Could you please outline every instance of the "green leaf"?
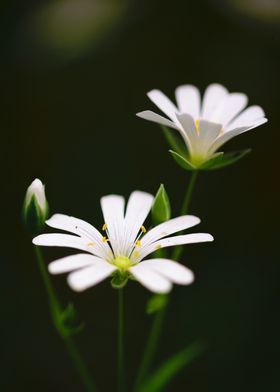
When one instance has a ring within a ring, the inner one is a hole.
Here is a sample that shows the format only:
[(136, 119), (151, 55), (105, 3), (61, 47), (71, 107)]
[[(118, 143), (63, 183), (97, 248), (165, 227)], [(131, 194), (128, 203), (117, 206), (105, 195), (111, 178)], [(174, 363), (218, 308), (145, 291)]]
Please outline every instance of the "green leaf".
[(166, 127), (162, 125), (161, 125), (164, 135), (167, 141), (171, 148), (177, 152), (182, 155), (187, 155), (187, 150), (186, 146), (180, 138), (175, 134), (176, 130), (172, 129), (171, 130)]
[(172, 155), (174, 159), (179, 165), (180, 166), (185, 170), (192, 171), (197, 170), (187, 158), (172, 150), (169, 150), (169, 151)]
[(146, 312), (148, 314), (153, 314), (161, 310), (167, 306), (168, 302), (168, 295), (164, 294), (156, 294), (152, 296), (147, 303)]
[(84, 323), (78, 323), (78, 319), (76, 310), (73, 304), (69, 303), (63, 311), (59, 312), (59, 310), (57, 307), (56, 312), (55, 319), (55, 323), (58, 329), (63, 336), (71, 336), (77, 334), (82, 331), (84, 327)]
[(227, 153), (223, 153), (221, 152), (216, 154), (210, 159), (203, 164), (201, 165), (200, 169), (205, 170), (214, 170), (222, 168), (231, 165), (235, 163), (244, 157), (249, 153), (251, 152), (251, 149), (245, 149), (245, 150), (234, 152)]
[(61, 314), (61, 318), (62, 320), (65, 324), (69, 324), (75, 322), (77, 318), (77, 313), (75, 308), (73, 304), (71, 303), (69, 303)]
[(167, 193), (163, 184), (161, 184), (156, 194), (152, 209), (152, 219), (154, 224), (157, 225), (166, 221), (170, 219), (171, 215), (171, 210), (169, 198)]
[(200, 342), (196, 342), (183, 350), (177, 353), (166, 361), (156, 370), (154, 374), (147, 379), (137, 390), (137, 392), (158, 392), (162, 391), (165, 386), (176, 376), (179, 371), (183, 369), (186, 365), (190, 363), (202, 353), (204, 347)]

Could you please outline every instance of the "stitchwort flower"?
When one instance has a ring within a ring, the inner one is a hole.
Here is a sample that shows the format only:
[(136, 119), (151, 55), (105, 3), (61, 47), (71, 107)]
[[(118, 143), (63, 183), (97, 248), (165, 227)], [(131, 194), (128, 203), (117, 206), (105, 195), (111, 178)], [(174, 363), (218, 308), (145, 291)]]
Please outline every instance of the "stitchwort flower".
[(101, 198), (101, 206), (105, 222), (102, 234), (93, 226), (82, 220), (62, 214), (55, 214), (45, 223), (51, 227), (73, 233), (69, 234), (56, 233), (39, 235), (33, 239), (34, 245), (66, 247), (77, 249), (87, 252), (65, 257), (50, 263), (49, 270), (51, 274), (69, 273), (68, 282), (71, 288), (76, 291), (82, 291), (98, 283), (111, 275), (116, 288), (116, 281), (120, 288), (126, 283), (127, 279), (131, 278), (138, 281), (149, 290), (158, 293), (166, 293), (170, 291), (173, 283), (184, 285), (190, 284), (194, 280), (193, 272), (186, 267), (174, 261), (162, 258), (142, 260), (147, 256), (160, 248), (192, 243), (212, 241), (213, 237), (209, 234), (201, 233), (174, 236), (170, 235), (197, 225), (201, 221), (197, 217), (189, 215), (177, 217), (160, 224), (148, 231), (143, 225), (152, 207), (154, 197), (146, 192), (135, 191), (130, 195), (125, 212), (125, 201), (123, 197), (118, 195), (109, 195)]
[[(219, 84), (212, 84), (207, 87), (202, 101), (198, 89), (192, 85), (182, 85), (176, 88), (175, 94), (177, 106), (166, 96), (161, 91), (154, 89), (147, 94), (150, 99), (168, 118), (166, 118), (149, 110), (137, 113), (137, 116), (160, 124), (175, 129), (179, 131), (185, 143), (187, 150), (185, 166), (189, 165), (191, 169), (204, 168), (205, 163), (211, 159), (217, 157), (221, 160), (223, 153), (215, 153), (218, 149), (233, 137), (257, 127), (267, 122), (263, 109), (259, 106), (251, 106), (245, 109), (248, 99), (246, 95), (242, 93), (229, 93), (225, 87)], [(226, 164), (229, 164), (229, 160), (235, 160), (231, 157), (228, 157)], [(174, 158), (178, 161), (180, 158), (177, 154)], [(224, 166), (219, 161), (220, 167)], [(182, 167), (183, 162), (180, 159)]]

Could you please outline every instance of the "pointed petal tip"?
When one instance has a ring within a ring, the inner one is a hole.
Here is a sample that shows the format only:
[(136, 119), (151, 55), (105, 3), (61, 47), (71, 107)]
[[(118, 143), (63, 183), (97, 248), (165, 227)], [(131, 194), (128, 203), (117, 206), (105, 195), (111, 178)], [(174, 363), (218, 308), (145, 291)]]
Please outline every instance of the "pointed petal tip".
[(148, 115), (150, 115), (148, 114), (152, 112), (148, 110), (143, 110), (145, 111), (137, 112), (135, 115), (140, 118), (144, 118), (145, 120), (145, 116)]

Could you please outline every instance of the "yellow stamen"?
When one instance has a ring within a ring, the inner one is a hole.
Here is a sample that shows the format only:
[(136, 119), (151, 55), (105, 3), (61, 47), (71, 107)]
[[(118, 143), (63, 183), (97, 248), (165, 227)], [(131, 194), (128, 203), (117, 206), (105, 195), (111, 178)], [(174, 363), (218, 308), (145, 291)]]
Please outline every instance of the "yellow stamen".
[(195, 123), (196, 129), (199, 134), (200, 129), (199, 122), (199, 120), (196, 120)]
[(104, 241), (104, 243), (109, 241), (109, 239), (105, 236), (103, 236), (102, 241), (103, 243)]
[(134, 254), (135, 257), (138, 257), (139, 256), (139, 252), (137, 251), (135, 251)]
[(87, 246), (92, 247), (94, 246), (94, 243), (93, 242), (89, 242), (87, 245)]
[(136, 246), (140, 247), (141, 245), (141, 241), (139, 240), (136, 241)]
[(148, 232), (147, 231), (144, 225), (141, 226), (141, 231), (144, 233)]
[(107, 225), (105, 222), (102, 227), (102, 231), (106, 231), (107, 227)]

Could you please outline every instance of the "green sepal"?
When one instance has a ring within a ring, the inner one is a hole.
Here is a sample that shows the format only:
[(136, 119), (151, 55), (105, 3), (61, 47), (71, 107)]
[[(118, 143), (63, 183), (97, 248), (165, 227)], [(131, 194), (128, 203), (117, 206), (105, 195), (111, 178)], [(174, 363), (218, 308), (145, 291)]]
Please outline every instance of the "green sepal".
[(166, 221), (170, 219), (171, 215), (171, 210), (169, 198), (167, 193), (163, 184), (161, 184), (157, 192), (152, 208), (152, 218), (154, 225), (157, 225)]
[(222, 168), (231, 165), (235, 163), (244, 157), (249, 153), (251, 152), (251, 149), (246, 149), (244, 150), (227, 153), (220, 152), (215, 154), (207, 161), (202, 164), (199, 169), (204, 170), (214, 170)]
[(193, 362), (193, 360), (200, 356), (204, 349), (204, 347), (200, 342), (196, 342), (182, 350), (177, 353), (168, 359), (147, 379), (137, 388), (136, 392), (158, 392), (163, 391), (169, 382), (187, 365)]
[(47, 220), (49, 213), (49, 209), (48, 204), (49, 203), (45, 202), (45, 211), (42, 210), (37, 201), (35, 195), (33, 195), (28, 204), (25, 199), (23, 206), (23, 213), (22, 211), (24, 225), (25, 225), (28, 230), (32, 235), (36, 235), (40, 234), (43, 230), (45, 225), (45, 221)]
[(168, 295), (164, 294), (155, 294), (148, 300), (146, 308), (146, 313), (150, 315), (158, 312), (166, 307), (168, 303), (169, 299)]
[(111, 280), (111, 284), (113, 288), (117, 289), (121, 289), (122, 288), (127, 284), (128, 278), (129, 277), (127, 273), (121, 273), (120, 271), (116, 271), (116, 272)]
[(197, 166), (196, 168), (186, 157), (184, 157), (178, 153), (172, 150), (169, 150), (169, 151), (174, 159), (184, 170), (193, 171), (197, 170)]
[(172, 150), (174, 150), (183, 156), (187, 154), (187, 150), (186, 146), (180, 138), (175, 134), (176, 130), (173, 129), (171, 130), (166, 127), (162, 125), (161, 126), (162, 130), (167, 141)]

